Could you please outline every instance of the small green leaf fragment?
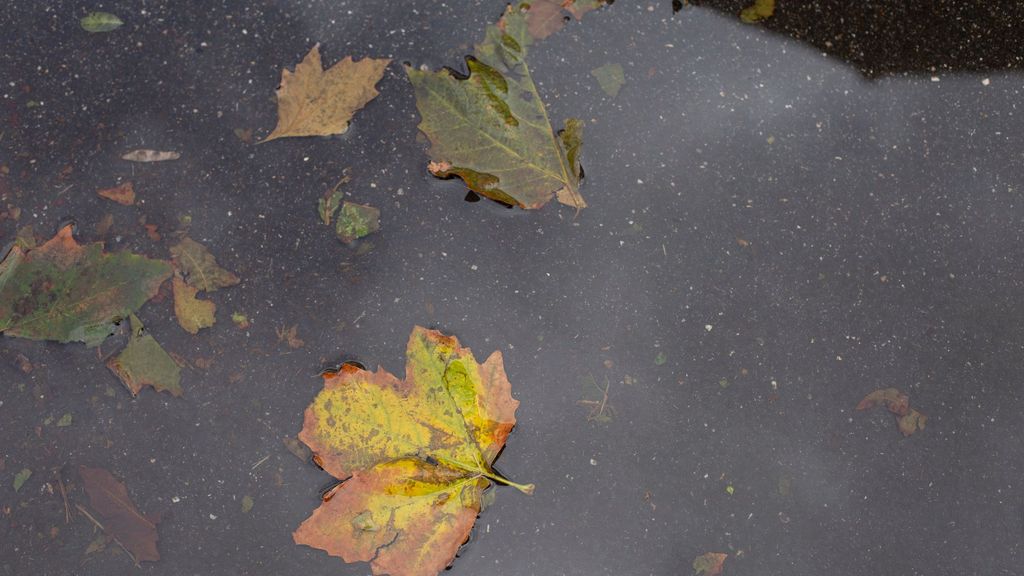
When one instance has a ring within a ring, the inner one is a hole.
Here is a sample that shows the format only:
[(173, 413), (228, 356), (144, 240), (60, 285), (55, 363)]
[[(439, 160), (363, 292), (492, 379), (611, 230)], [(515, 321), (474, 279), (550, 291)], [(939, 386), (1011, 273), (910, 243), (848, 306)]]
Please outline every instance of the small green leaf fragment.
[(241, 501), (241, 509), (243, 513), (249, 513), (252, 509), (254, 505), (254, 501), (252, 497), (248, 495), (244, 495)]
[(730, 485), (727, 485), (725, 489), (726, 493), (730, 496), (734, 494), (735, 490), (734, 486)]
[(360, 513), (354, 517), (351, 521), (353, 528), (361, 532), (375, 532), (379, 531), (379, 527), (374, 522), (372, 513), (368, 510)]
[(655, 365), (659, 366), (664, 365), (667, 361), (667, 355), (663, 351), (659, 351), (654, 360)]
[(336, 225), (336, 234), (342, 242), (349, 244), (378, 230), (380, 226), (379, 222), (380, 210), (374, 207), (345, 201), (342, 206)]
[(622, 87), (625, 83), (624, 71), (621, 65), (617, 63), (608, 63), (591, 71), (591, 74), (597, 81), (602, 90), (610, 97), (616, 97)]
[(745, 23), (755, 23), (769, 18), (774, 14), (775, 6), (775, 0), (755, 0), (753, 4), (742, 10), (740, 14), (740, 19)]
[(81, 27), (86, 31), (92, 33), (100, 33), (112, 31), (122, 26), (124, 22), (117, 16), (109, 12), (91, 12), (80, 20)]
[(32, 471), (28, 468), (24, 468), (15, 475), (13, 483), (14, 492), (18, 492), (25, 483), (32, 475)]
[(72, 422), (72, 414), (68, 413), (64, 413), (58, 421), (56, 425), (60, 428), (61, 427), (66, 427), (71, 426)]

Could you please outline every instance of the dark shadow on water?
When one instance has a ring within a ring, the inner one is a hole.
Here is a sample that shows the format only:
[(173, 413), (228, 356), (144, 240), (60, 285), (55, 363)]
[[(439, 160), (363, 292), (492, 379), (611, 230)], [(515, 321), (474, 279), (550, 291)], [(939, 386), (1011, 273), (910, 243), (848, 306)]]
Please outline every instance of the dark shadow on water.
[[(795, 1), (778, 0), (773, 16), (753, 25), (811, 44), (823, 52), (847, 61), (869, 78), (893, 74), (952, 72), (956, 71), (983, 72), (1024, 68), (1024, 54), (1021, 50), (1021, 24), (1024, 20), (1024, 2), (994, 2), (975, 0), (904, 1), (900, 0), (866, 1), (831, 0)], [(754, 0), (691, 0), (691, 5), (714, 9), (737, 17), (741, 10), (752, 4)], [(686, 18), (684, 9), (675, 17)]]

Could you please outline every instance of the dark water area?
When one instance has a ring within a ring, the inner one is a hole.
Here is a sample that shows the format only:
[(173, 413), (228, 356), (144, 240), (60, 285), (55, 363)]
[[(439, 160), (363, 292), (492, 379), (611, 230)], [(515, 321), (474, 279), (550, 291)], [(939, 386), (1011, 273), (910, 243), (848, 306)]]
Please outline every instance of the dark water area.
[[(520, 408), (499, 468), (509, 478), (538, 485), (533, 497), (501, 487), (448, 575), (689, 575), (696, 555), (727, 552), (726, 576), (781, 574), (1019, 575), (1024, 538), (1022, 353), (1024, 306), (1024, 119), (1018, 2), (986, 3), (975, 20), (1006, 26), (976, 28), (991, 61), (895, 45), (871, 43), (873, 20), (852, 21), (844, 32), (907, 66), (870, 65), (821, 52), (836, 22), (793, 38), (781, 0), (773, 23), (743, 25), (732, 9), (619, 0), (532, 47), (531, 70), (555, 126), (574, 116), (584, 120), (585, 208), (508, 209), (488, 200), (466, 203), (463, 183), (431, 177), (411, 87), (400, 65), (457, 66), (504, 9), (503, 2), (30, 2), (0, 7), (0, 198), (21, 214), (0, 222), (0, 245), (28, 223), (45, 238), (74, 217), (79, 240), (165, 259), (182, 216), (191, 216), (190, 233), (243, 281), (215, 294), (218, 324), (192, 337), (177, 325), (169, 298), (145, 304), (138, 315), (164, 347), (186, 360), (182, 399), (145, 390), (134, 400), (101, 360), (119, 346), (113, 339), (96, 348), (0, 338), (0, 575), (125, 574), (183, 575), (368, 574), (371, 570), (292, 543), (292, 532), (318, 504), (330, 477), (283, 446), (302, 426), (302, 412), (321, 387), (321, 367), (349, 360), (403, 374), (405, 341), (415, 324), (454, 334), (481, 357), (500, 349)], [(327, 65), (348, 55), (392, 58), (375, 99), (358, 113), (344, 136), (245, 143), (233, 131), (253, 129), (257, 140), (274, 128), (280, 68), (294, 66), (317, 41)], [(123, 552), (84, 553), (97, 534), (73, 504), (87, 504), (77, 472), (79, 465), (105, 468), (124, 481), (140, 510), (160, 515), (160, 560), (135, 568)], [(347, 199), (381, 208), (381, 230), (349, 248), (318, 220), (315, 202), (351, 168)], [(904, 438), (887, 412), (853, 410), (866, 393), (897, 386), (928, 419), (926, 429)], [(106, 34), (86, 34), (77, 21), (93, 8), (119, 14), (126, 26)], [(621, 64), (627, 81), (614, 99), (603, 92), (589, 71), (607, 63)], [(120, 154), (138, 148), (179, 151), (180, 160), (147, 164), (124, 162)], [(95, 194), (128, 179), (138, 192), (137, 206), (119, 206)], [(953, 45), (971, 44), (971, 28), (950, 26), (939, 38)], [(609, 422), (594, 421), (589, 404), (606, 386)], [(290, 348), (277, 334), (293, 325), (304, 346)], [(72, 515), (68, 524), (57, 478), (67, 486)], [(26, 467), (34, 474), (15, 492), (13, 477)], [(819, 1), (823, 19), (846, 3)], [(249, 316), (248, 330), (231, 323), (234, 311)], [(103, 237), (96, 228), (108, 212), (114, 224)], [(156, 224), (164, 238), (151, 240), (142, 223)]]

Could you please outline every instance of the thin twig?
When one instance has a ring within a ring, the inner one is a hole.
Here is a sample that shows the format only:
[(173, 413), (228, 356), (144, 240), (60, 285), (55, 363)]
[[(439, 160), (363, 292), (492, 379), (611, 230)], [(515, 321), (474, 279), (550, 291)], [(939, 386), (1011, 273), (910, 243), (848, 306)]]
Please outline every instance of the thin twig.
[(97, 520), (87, 511), (81, 505), (76, 503), (76, 507), (80, 513), (81, 513), (103, 531), (115, 542), (119, 545), (130, 558), (135, 565), (139, 567), (139, 563), (133, 553), (122, 543), (114, 536), (108, 532), (101, 523)]
[(57, 477), (58, 483), (60, 491), (62, 497), (65, 510), (65, 524), (69, 524), (71, 519), (70, 507), (68, 501), (66, 488), (58, 470)]

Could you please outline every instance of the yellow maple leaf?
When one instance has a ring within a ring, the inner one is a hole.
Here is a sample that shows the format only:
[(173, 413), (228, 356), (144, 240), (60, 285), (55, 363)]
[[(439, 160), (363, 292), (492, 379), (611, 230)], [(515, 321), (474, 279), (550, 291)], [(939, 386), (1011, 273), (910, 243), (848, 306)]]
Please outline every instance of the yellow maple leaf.
[(375, 88), (390, 60), (369, 58), (354, 62), (350, 55), (327, 70), (323, 68), (317, 43), (296, 67), (294, 73), (284, 68), (280, 85), (276, 93), (278, 105), (278, 122), (273, 132), (261, 142), (266, 142), (283, 137), (310, 136), (324, 136), (345, 133), (353, 114), (380, 93)]
[(416, 326), (409, 340), (405, 380), (401, 380), (381, 369), (373, 373), (348, 364), (324, 377), (324, 388), (308, 408), (299, 438), (314, 451), (314, 460), (329, 473), (344, 482), (324, 496), (324, 503), (294, 532), (294, 542), (319, 548), (348, 562), (371, 562), (372, 573), (396, 576), (435, 576), (451, 562), (461, 544), (466, 540), (484, 503), (484, 490), (492, 483), (509, 485), (531, 494), (534, 485), (511, 482), (495, 471), (492, 466), (516, 421), (514, 414), (519, 403), (512, 398), (500, 351), (479, 364), (468, 348), (459, 347), (458, 339)]

